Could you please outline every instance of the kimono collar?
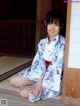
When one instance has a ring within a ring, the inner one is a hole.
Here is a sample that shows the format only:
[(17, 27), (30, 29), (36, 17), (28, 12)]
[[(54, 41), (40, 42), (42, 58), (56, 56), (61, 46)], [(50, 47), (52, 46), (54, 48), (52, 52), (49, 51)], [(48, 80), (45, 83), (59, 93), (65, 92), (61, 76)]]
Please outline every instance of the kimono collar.
[[(59, 38), (59, 35), (56, 35), (52, 40), (51, 42), (56, 41), (54, 42), (58, 42)], [(48, 44), (49, 42), (48, 37), (46, 38), (47, 42)]]

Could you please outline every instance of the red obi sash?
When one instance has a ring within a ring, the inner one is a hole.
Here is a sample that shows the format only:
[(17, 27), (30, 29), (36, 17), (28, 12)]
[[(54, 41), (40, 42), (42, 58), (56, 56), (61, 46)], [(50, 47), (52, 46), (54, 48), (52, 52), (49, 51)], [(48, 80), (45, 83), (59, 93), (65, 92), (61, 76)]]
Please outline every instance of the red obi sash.
[(46, 71), (47, 69), (51, 63), (50, 61), (45, 61)]
[[(48, 61), (45, 61), (45, 65), (46, 69), (47, 71), (47, 69), (52, 62)], [(63, 76), (63, 72), (62, 70), (61, 76)]]

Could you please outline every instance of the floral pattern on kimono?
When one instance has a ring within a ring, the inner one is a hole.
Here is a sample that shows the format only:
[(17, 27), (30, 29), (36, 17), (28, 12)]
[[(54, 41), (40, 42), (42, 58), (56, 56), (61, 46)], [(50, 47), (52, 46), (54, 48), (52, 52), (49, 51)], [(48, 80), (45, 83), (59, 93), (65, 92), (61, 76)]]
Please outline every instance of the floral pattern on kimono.
[[(60, 94), (61, 90), (61, 86), (62, 78), (61, 74), (63, 70), (64, 66), (64, 56), (65, 42), (65, 38), (63, 36), (59, 35), (58, 34), (55, 38), (54, 37), (50, 43), (49, 44), (48, 37), (45, 38), (41, 40), (40, 41), (38, 45), (38, 50), (33, 60), (31, 67), (31, 69), (25, 69), (18, 73), (22, 76), (29, 78), (29, 79), (35, 81), (36, 83), (38, 78), (42, 78), (42, 85), (44, 89), (45, 87), (45, 91), (42, 92), (41, 99), (46, 99), (52, 97), (52, 95), (54, 96), (58, 96), (56, 95)], [(47, 69), (47, 71), (45, 65), (45, 60), (51, 61), (51, 63)]]

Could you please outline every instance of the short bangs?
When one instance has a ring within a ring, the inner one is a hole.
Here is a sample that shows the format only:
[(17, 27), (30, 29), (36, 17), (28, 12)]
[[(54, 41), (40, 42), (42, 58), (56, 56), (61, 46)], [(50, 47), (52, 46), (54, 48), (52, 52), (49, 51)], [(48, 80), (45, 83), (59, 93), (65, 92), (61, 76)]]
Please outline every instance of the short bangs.
[(61, 28), (64, 23), (64, 18), (61, 12), (57, 10), (52, 10), (48, 12), (45, 20), (45, 25), (47, 25), (51, 23), (54, 23), (60, 26)]

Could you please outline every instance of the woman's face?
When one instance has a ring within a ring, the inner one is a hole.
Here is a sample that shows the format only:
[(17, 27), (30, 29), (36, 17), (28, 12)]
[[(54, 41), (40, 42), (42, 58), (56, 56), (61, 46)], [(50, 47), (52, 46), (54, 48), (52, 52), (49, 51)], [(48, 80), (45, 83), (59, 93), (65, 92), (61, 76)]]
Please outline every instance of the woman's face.
[(59, 34), (60, 30), (60, 28), (59, 23), (57, 23), (55, 24), (54, 22), (47, 25), (47, 32), (49, 36), (50, 40), (54, 38), (52, 37), (54, 37)]

